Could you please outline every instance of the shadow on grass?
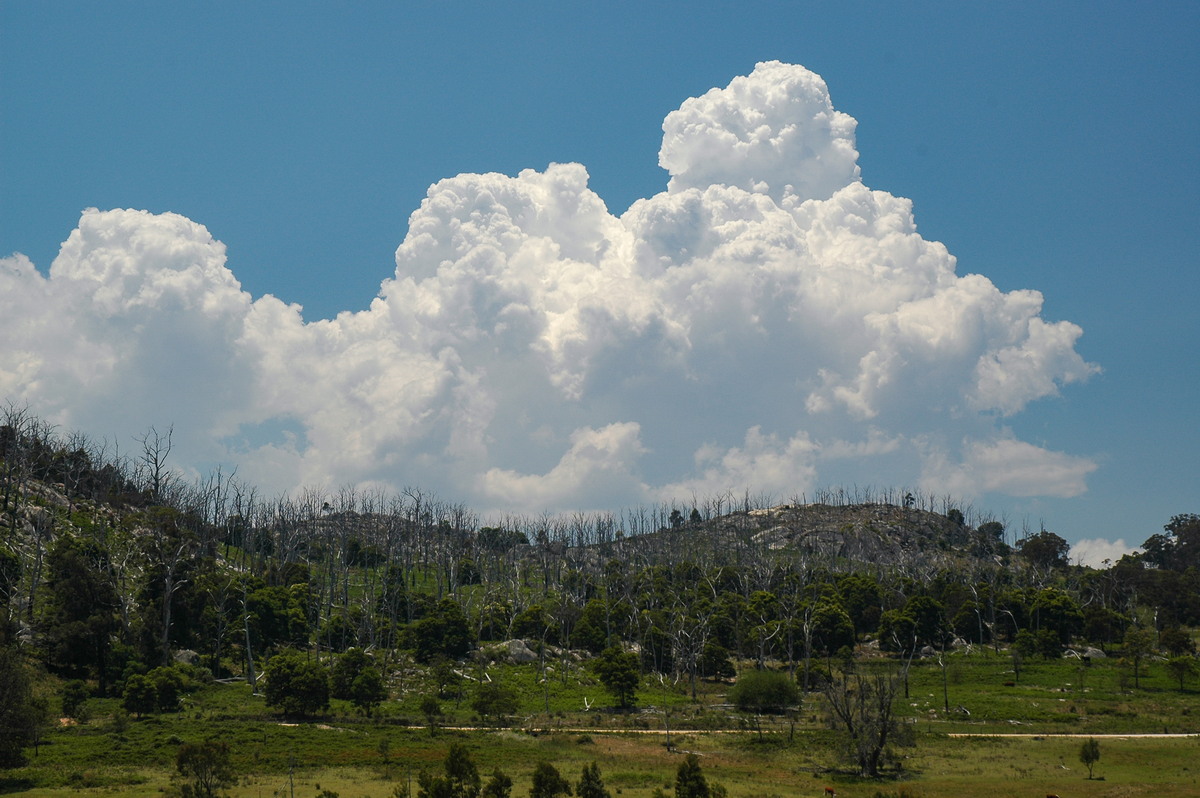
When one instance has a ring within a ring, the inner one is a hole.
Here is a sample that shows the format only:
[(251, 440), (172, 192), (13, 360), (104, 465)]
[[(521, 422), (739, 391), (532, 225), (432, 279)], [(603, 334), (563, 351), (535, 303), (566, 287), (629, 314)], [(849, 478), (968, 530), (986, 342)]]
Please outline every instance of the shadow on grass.
[(24, 792), (32, 789), (35, 785), (32, 779), (26, 778), (7, 777), (0, 776), (0, 794), (6, 794)]

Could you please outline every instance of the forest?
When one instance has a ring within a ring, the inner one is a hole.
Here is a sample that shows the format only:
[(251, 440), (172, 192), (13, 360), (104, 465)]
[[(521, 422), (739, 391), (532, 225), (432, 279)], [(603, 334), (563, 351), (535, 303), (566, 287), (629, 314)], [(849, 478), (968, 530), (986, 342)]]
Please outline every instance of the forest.
[[(288, 730), (339, 721), (418, 735), (423, 765), (394, 791), (431, 797), (513, 788), (498, 766), (486, 787), (438, 782), (439, 738), (480, 728), (574, 729), (588, 739), (604, 730), (664, 729), (669, 750), (701, 733), (736, 732), (760, 745), (796, 745), (797, 736), (811, 735), (803, 768), (830, 778), (906, 780), (904, 748), (934, 719), (941, 734), (1023, 722), (1045, 731), (1197, 731), (1189, 713), (1199, 675), (1194, 632), (1200, 625), (1200, 515), (1176, 513), (1134, 553), (1101, 570), (1070, 563), (1068, 542), (1047, 529), (1016, 528), (964, 502), (905, 489), (856, 487), (787, 498), (727, 495), (602, 513), (481, 518), (469, 508), (410, 487), (396, 494), (345, 487), (268, 498), (227, 472), (189, 481), (171, 466), (172, 432), (152, 428), (126, 449), (54, 428), (25, 407), (0, 410), (0, 772), (3, 791), (134, 784), (135, 760), (150, 761), (181, 794), (213, 794), (238, 782), (231, 776), (201, 787), (195, 764), (230, 759), (212, 735), (261, 723)], [(301, 737), (274, 749), (265, 734), (253, 764), (244, 749), (232, 752), (244, 771), (292, 774)], [(1045, 712), (1015, 689), (1068, 690), (1072, 711)], [(121, 746), (132, 749), (122, 777), (89, 777), (88, 761), (122, 761)], [(183, 725), (148, 749), (137, 749), (136, 736), (176, 717)], [(358, 758), (392, 773), (387, 736)], [(79, 769), (39, 768), (77, 745)], [(733, 777), (703, 793), (757, 794)], [(624, 774), (630, 794), (669, 788)], [(538, 756), (517, 781), (551, 777)], [(591, 790), (602, 780), (594, 760), (582, 765)]]

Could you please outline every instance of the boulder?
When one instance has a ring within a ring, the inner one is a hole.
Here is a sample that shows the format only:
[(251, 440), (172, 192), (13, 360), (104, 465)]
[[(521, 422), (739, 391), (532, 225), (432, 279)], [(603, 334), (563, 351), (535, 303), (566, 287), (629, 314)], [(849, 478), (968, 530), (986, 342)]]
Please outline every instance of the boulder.
[(185, 649), (174, 651), (173, 658), (175, 663), (193, 666), (199, 665), (200, 656), (196, 651)]
[(504, 646), (508, 657), (516, 664), (523, 664), (538, 661), (538, 656), (523, 640), (517, 639), (505, 641)]

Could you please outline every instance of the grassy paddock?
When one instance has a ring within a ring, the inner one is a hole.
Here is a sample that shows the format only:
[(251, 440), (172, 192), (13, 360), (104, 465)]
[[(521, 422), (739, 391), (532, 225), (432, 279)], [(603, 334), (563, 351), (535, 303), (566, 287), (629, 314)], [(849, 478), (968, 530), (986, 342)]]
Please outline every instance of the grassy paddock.
[[(1195, 738), (1101, 739), (1101, 757), (1092, 782), (1078, 759), (1080, 738), (954, 738), (920, 735), (916, 747), (907, 750), (902, 781), (872, 782), (825, 770), (831, 752), (823, 735), (805, 735), (792, 745), (756, 745), (743, 736), (697, 733), (680, 736), (675, 753), (641, 735), (611, 733), (587, 735), (550, 734), (534, 736), (510, 731), (439, 734), (379, 730), (351, 742), (339, 731), (314, 727), (303, 732), (266, 734), (282, 756), (259, 761), (266, 769), (253, 771), (253, 753), (238, 748), (237, 770), (246, 775), (229, 791), (232, 796), (316, 795), (319, 789), (332, 789), (346, 798), (385, 796), (423, 767), (437, 767), (451, 742), (465, 742), (483, 774), (498, 766), (514, 778), (514, 796), (527, 795), (533, 766), (539, 760), (549, 761), (574, 782), (585, 763), (596, 761), (613, 796), (648, 796), (657, 787), (671, 788), (682, 750), (699, 753), (706, 777), (724, 784), (735, 798), (822, 795), (825, 785), (835, 786), (840, 796), (899, 795), (901, 790), (916, 798), (1041, 796), (1050, 793), (1073, 796), (1195, 796), (1200, 789), (1200, 741)], [(86, 779), (71, 785), (29, 788), (24, 794), (32, 796), (100, 795), (159, 796), (170, 781), (166, 768), (98, 765), (87, 771)], [(388, 765), (381, 760), (376, 743), (385, 734), (392, 742)], [(139, 783), (118, 783), (132, 775)]]
[[(1018, 681), (1007, 655), (952, 653), (944, 676), (934, 660), (914, 661), (901, 710), (915, 724), (917, 746), (897, 750), (903, 767), (899, 781), (864, 783), (841, 771), (819, 696), (807, 696), (799, 712), (788, 718), (763, 719), (764, 739), (747, 730), (751, 723), (725, 707), (728, 683), (703, 683), (696, 704), (684, 684), (653, 678), (638, 691), (643, 712), (619, 713), (600, 709), (610, 701), (586, 669), (575, 663), (565, 679), (553, 671), (549, 683), (540, 683), (536, 666), (488, 665), (487, 674), (516, 688), (521, 709), (503, 729), (466, 732), (407, 727), (424, 723), (418, 700), (431, 689), (423, 674), (414, 670), (376, 716), (368, 719), (337, 700), (326, 715), (296, 724), (285, 723), (244, 685), (213, 685), (187, 697), (182, 712), (124, 720), (117, 699), (90, 700), (92, 721), (51, 729), (29, 766), (0, 775), (0, 791), (39, 795), (163, 795), (180, 743), (215, 738), (230, 742), (240, 783), (229, 792), (239, 796), (270, 796), (286, 785), (288, 794), (316, 796), (318, 783), (345, 796), (387, 796), (401, 779), (439, 765), (451, 741), (465, 741), (484, 775), (499, 766), (515, 780), (514, 796), (527, 794), (528, 780), (538, 759), (550, 760), (574, 782), (585, 763), (596, 760), (614, 797), (649, 796), (656, 787), (671, 787), (681, 751), (698, 752), (707, 777), (724, 783), (735, 798), (821, 794), (828, 783), (844, 796), (898, 795), (902, 788), (911, 796), (1117, 795), (1199, 795), (1200, 739), (1101, 739), (1100, 780), (1089, 781), (1077, 755), (1082, 741), (1076, 738), (948, 738), (946, 732), (1112, 734), (1200, 731), (1200, 691), (1180, 689), (1152, 662), (1135, 690), (1128, 668), (1114, 661), (1040, 660), (1025, 663)], [(479, 725), (469, 706), (472, 687), (467, 682), (461, 700), (443, 699), (442, 727)], [(895, 659), (873, 658), (858, 665), (865, 671), (895, 672)], [(667, 750), (662, 732), (669, 721), (676, 751)], [(478, 678), (478, 665), (460, 669)]]

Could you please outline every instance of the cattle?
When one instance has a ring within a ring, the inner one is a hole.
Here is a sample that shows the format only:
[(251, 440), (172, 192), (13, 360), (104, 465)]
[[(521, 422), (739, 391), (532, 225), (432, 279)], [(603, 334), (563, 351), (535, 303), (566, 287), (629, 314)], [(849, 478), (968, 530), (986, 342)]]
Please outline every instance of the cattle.
[(824, 795), (828, 798), (836, 798), (836, 791), (833, 787), (827, 786), (824, 789)]

